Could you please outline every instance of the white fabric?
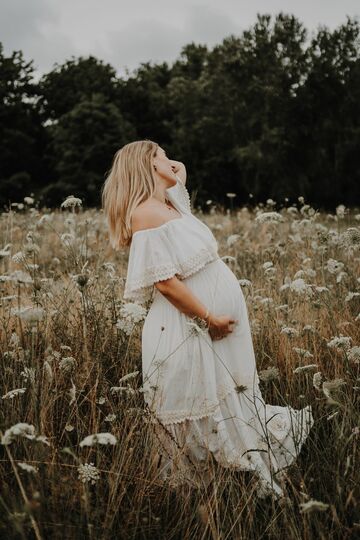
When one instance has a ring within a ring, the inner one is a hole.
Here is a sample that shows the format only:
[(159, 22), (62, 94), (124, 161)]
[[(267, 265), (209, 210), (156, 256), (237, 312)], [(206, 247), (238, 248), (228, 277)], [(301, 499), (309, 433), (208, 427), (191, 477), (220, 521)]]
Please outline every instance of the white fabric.
[(206, 225), (191, 214), (188, 191), (179, 178), (176, 185), (167, 189), (167, 196), (182, 215), (178, 218), (174, 218), (159, 227), (138, 231), (133, 234), (130, 248), (126, 281), (124, 292), (124, 299), (134, 301), (143, 304), (150, 300), (154, 291), (154, 283), (176, 275), (180, 279), (184, 279), (215, 259), (219, 257), (217, 242), (211, 231)]
[[(145, 300), (153, 293), (152, 301), (142, 329), (142, 370), (144, 398), (153, 414), (155, 441), (164, 460), (163, 477), (170, 473), (172, 479), (177, 475), (179, 481), (193, 482), (195, 468), (200, 464), (202, 476), (206, 475), (205, 461), (210, 454), (223, 466), (255, 471), (257, 475), (259, 496), (269, 494), (283, 496), (279, 473), (297, 457), (313, 423), (311, 405), (297, 411), (290, 407), (265, 404), (261, 394), (246, 304), (241, 287), (235, 275), (219, 256), (217, 242), (210, 229), (192, 214), (186, 188), (178, 178), (178, 184), (168, 190), (169, 197), (182, 216), (156, 228), (135, 232), (130, 250), (126, 287), (126, 298)], [(239, 320), (232, 333), (220, 340), (212, 341), (208, 331), (198, 332), (192, 325), (191, 319), (179, 310), (154, 287), (152, 283), (177, 275), (203, 304), (217, 315), (225, 314)]]

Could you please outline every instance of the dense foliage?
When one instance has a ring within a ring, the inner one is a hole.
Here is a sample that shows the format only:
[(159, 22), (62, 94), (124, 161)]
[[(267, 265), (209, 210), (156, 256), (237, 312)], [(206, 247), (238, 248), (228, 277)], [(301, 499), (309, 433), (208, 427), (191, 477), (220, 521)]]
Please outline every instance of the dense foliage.
[(33, 64), (24, 60), (22, 50), (6, 57), (0, 42), (0, 188), (0, 206), (5, 207), (33, 193), (40, 204), (54, 207), (68, 194), (81, 197), (86, 207), (99, 206), (101, 187), (115, 151), (123, 145), (134, 140), (148, 138), (161, 144), (171, 158), (186, 163), (190, 190), (196, 190), (196, 203), (202, 207), (209, 198), (223, 205), (227, 204), (226, 192), (236, 193), (235, 203), (258, 202), (270, 197), (281, 204), (286, 197), (291, 202), (301, 195), (318, 207), (330, 209), (341, 203), (352, 207), (360, 201), (360, 27), (358, 21), (347, 17), (346, 22), (332, 31), (320, 26), (309, 39), (307, 30), (295, 16), (280, 13), (274, 17), (258, 14), (255, 24), (238, 36), (230, 35), (210, 51), (206, 45), (186, 44), (173, 65), (144, 63), (126, 79), (118, 77), (113, 67), (93, 57), (72, 58), (35, 81)]

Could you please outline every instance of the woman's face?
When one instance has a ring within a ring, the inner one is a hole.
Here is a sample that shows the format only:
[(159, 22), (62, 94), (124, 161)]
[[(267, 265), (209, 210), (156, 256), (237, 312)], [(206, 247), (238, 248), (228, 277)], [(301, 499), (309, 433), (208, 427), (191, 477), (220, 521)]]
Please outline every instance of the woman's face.
[(153, 162), (156, 167), (156, 171), (154, 170), (155, 174), (156, 174), (163, 178), (167, 179), (176, 180), (175, 174), (173, 170), (172, 165), (170, 160), (167, 156), (165, 151), (159, 146), (155, 157)]

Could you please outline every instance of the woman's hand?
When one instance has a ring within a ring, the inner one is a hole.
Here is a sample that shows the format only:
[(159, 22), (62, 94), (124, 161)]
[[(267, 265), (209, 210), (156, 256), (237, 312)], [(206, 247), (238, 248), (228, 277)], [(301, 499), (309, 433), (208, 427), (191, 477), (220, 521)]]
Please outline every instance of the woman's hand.
[(183, 165), (183, 163), (178, 161), (173, 160), (169, 160), (171, 164), (171, 167), (173, 171), (175, 174), (180, 170)]
[(225, 315), (223, 315), (218, 317), (212, 316), (209, 321), (209, 328), (208, 326), (210, 337), (211, 335), (212, 340), (217, 340), (221, 339), (226, 336), (234, 330), (231, 327), (231, 325), (235, 325), (239, 321)]

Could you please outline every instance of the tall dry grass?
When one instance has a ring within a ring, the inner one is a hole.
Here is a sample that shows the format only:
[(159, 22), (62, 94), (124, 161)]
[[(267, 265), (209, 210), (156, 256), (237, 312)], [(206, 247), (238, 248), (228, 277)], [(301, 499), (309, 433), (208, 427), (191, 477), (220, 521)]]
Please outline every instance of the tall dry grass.
[(0, 275), (1, 359), (0, 466), (1, 470), (0, 531), (1, 538), (102, 539), (124, 538), (189, 539), (356, 539), (359, 534), (359, 427), (360, 215), (339, 205), (335, 214), (318, 213), (300, 199), (299, 205), (275, 211), (273, 200), (252, 210), (244, 208), (223, 214), (213, 207), (208, 215), (198, 214), (212, 229), (219, 242), (219, 252), (238, 278), (246, 297), (263, 394), (269, 404), (290, 404), (297, 409), (311, 402), (316, 422), (297, 462), (289, 469), (287, 486), (292, 505), (283, 505), (270, 499), (259, 500), (255, 497), (252, 473), (223, 469), (209, 456), (211, 482), (197, 487), (162, 482), (150, 419), (141, 390), (141, 342), (142, 310), (121, 301), (128, 251), (114, 253), (109, 246), (103, 214), (98, 211), (83, 211), (77, 199), (69, 199), (63, 208), (53, 212), (39, 211), (28, 201), (1, 215)]

